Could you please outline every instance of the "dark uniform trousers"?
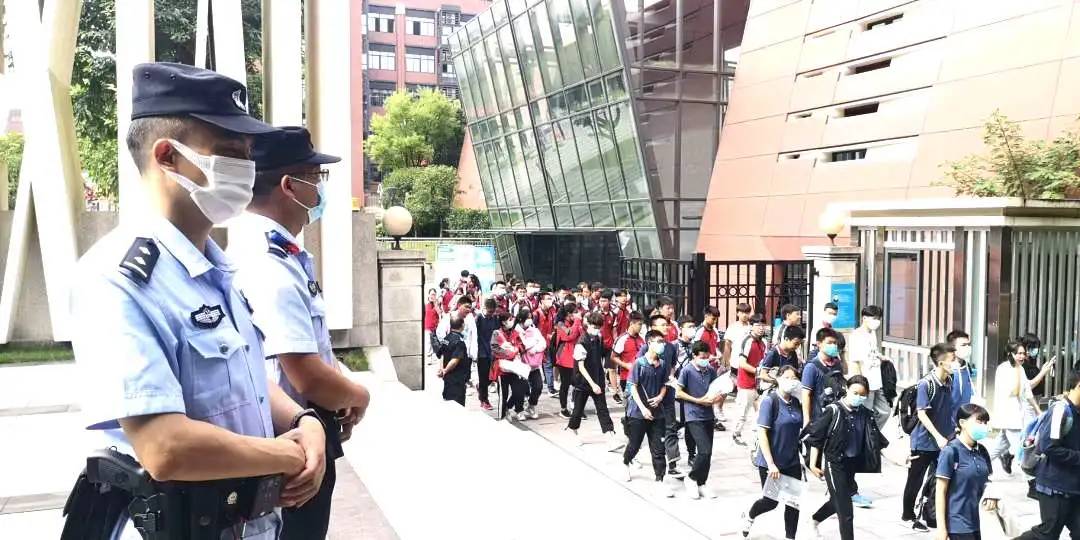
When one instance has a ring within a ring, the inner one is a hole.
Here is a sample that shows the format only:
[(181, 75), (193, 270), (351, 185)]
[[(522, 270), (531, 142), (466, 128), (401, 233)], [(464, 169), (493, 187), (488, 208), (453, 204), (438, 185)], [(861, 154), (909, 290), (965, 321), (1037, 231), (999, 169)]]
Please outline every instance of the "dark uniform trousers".
[(336, 472), (335, 459), (344, 455), (339, 441), (340, 426), (333, 413), (314, 407), (326, 426), (326, 468), (320, 489), (313, 498), (299, 508), (286, 508), (282, 510), (282, 528), (279, 540), (312, 540), (327, 538), (333, 492), (336, 482)]

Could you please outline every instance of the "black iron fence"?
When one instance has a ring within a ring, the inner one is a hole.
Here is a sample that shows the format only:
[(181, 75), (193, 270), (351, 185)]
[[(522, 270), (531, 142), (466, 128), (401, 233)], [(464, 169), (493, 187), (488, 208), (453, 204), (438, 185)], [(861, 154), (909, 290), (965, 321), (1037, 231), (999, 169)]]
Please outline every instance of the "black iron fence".
[(735, 319), (736, 307), (741, 303), (748, 303), (755, 312), (764, 314), (770, 321), (778, 316), (783, 305), (790, 304), (800, 307), (806, 315), (805, 327), (813, 330), (813, 262), (804, 260), (755, 261), (706, 261), (704, 254), (697, 253), (689, 261), (666, 259), (622, 259), (621, 268), (620, 287), (627, 290), (641, 310), (652, 304), (663, 295), (675, 300), (677, 312), (691, 314), (699, 321), (706, 306), (715, 306), (720, 312), (719, 324), (722, 328)]

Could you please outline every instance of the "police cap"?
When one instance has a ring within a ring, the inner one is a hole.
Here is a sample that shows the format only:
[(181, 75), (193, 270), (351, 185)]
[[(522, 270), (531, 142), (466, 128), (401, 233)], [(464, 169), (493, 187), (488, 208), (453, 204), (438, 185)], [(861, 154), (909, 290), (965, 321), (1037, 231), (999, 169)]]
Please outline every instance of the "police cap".
[(274, 170), (297, 165), (319, 165), (340, 162), (340, 157), (319, 153), (315, 151), (311, 141), (310, 133), (306, 128), (297, 126), (278, 127), (279, 132), (257, 139), (253, 145), (252, 158), (256, 163), (256, 170), (260, 172)]
[(138, 64), (133, 71), (133, 98), (131, 119), (160, 116), (190, 116), (209, 123), (227, 131), (244, 134), (262, 134), (274, 132), (276, 128), (254, 118), (248, 114), (246, 87), (239, 82), (216, 72), (183, 64), (160, 62)]

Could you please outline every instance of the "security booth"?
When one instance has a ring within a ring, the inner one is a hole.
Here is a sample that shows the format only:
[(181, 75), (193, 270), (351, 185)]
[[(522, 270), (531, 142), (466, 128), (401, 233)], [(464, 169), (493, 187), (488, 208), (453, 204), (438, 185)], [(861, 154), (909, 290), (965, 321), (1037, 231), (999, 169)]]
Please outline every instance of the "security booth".
[(1041, 399), (1065, 391), (1065, 373), (1080, 356), (1080, 201), (1027, 200), (1019, 198), (954, 198), (837, 205), (834, 209), (848, 212), (852, 247), (856, 259), (855, 278), (859, 306), (878, 304), (885, 310), (879, 336), (885, 355), (894, 360), (900, 385), (912, 384), (930, 369), (929, 350), (955, 328), (971, 334), (975, 392), (985, 400), (992, 395), (995, 367), (1006, 358), (1007, 341), (1029, 332), (1038, 335), (1043, 343), (1039, 362), (1055, 362), (1055, 375), (1047, 379)]

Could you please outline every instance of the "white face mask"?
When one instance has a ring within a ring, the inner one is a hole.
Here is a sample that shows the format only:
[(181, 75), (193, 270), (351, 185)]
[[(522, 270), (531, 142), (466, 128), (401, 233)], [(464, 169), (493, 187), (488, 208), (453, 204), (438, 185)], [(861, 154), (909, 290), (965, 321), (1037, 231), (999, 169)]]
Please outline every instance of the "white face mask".
[(872, 331), (878, 330), (881, 324), (881, 319), (872, 318), (867, 320), (867, 328)]
[(960, 346), (956, 348), (955, 356), (960, 359), (965, 360), (970, 359), (972, 348), (969, 344), (964, 346)]
[(596, 336), (600, 335), (601, 332), (599, 328), (594, 327), (590, 326), (587, 330), (588, 334), (593, 335), (591, 336)]
[(202, 171), (207, 181), (207, 186), (200, 186), (187, 177), (171, 171), (165, 171), (169, 176), (189, 192), (194, 203), (211, 223), (218, 225), (241, 214), (250, 202), (253, 195), (252, 190), (256, 172), (254, 161), (215, 155), (206, 156), (198, 153), (177, 141), (169, 139), (170, 144), (185, 158)]
[(836, 314), (827, 313), (823, 313), (823, 321), (828, 324), (832, 324), (836, 320), (837, 316)]
[(527, 329), (528, 328), (532, 327), (533, 323), (532, 319), (526, 319), (522, 322), (522, 326)]
[(795, 390), (800, 386), (801, 382), (797, 379), (784, 378), (778, 380), (778, 387), (781, 392), (785, 395), (792, 395)]

